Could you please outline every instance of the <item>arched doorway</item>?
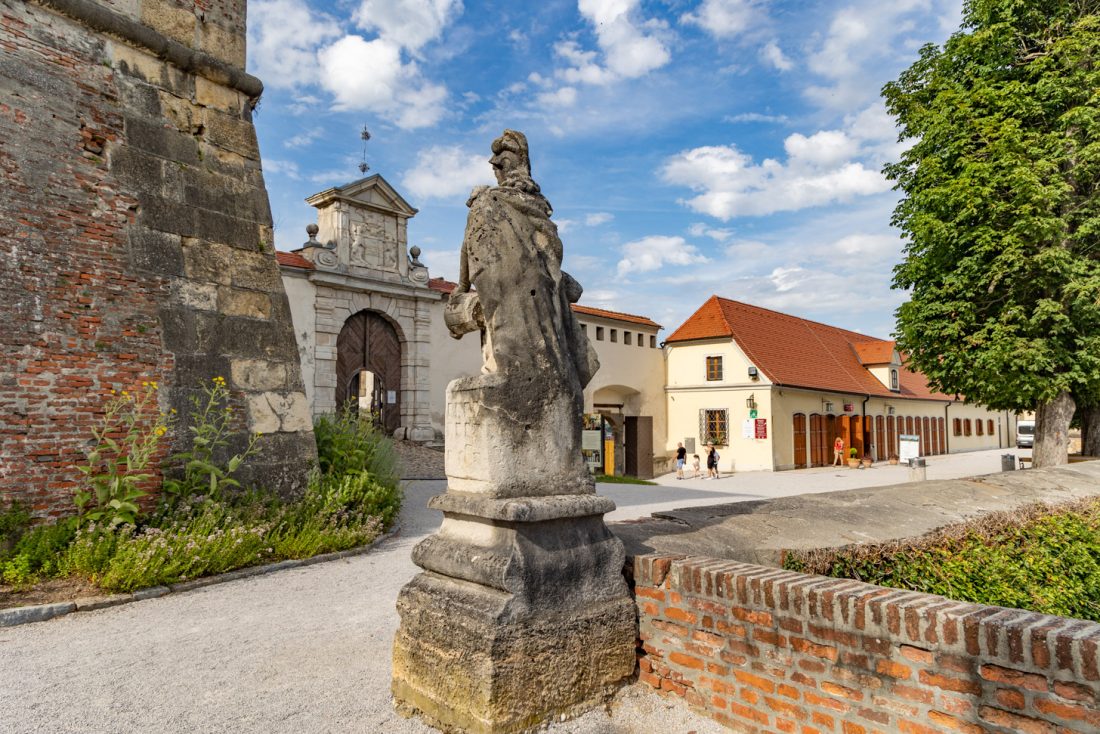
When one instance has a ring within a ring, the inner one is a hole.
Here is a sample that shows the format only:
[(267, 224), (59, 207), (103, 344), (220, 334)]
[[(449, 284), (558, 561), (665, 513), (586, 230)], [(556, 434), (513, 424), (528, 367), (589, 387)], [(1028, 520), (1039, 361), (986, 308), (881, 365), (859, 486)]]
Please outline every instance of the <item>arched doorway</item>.
[(336, 402), (341, 408), (350, 401), (359, 410), (371, 413), (382, 429), (391, 434), (401, 426), (401, 343), (396, 329), (380, 314), (370, 311), (360, 311), (347, 319), (337, 337), (337, 368)]

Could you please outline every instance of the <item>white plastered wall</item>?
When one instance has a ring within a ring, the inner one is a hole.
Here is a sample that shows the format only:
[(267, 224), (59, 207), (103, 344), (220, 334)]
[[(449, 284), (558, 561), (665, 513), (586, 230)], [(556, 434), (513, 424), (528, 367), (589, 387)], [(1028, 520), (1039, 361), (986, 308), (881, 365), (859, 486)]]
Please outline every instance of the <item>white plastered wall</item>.
[[(772, 418), (771, 384), (761, 370), (756, 381), (748, 377), (748, 368), (755, 365), (730, 338), (669, 345), (666, 349), (668, 432), (666, 451), (674, 452), (677, 444), (687, 438), (695, 438), (697, 452), (703, 459), (705, 446), (700, 435), (700, 410), (728, 410), (728, 447), (719, 447), (721, 471), (772, 470), (775, 422)], [(743, 437), (743, 421), (749, 418), (748, 400), (751, 395), (756, 405), (757, 418), (767, 420), (767, 439)], [(722, 380), (706, 381), (706, 357), (722, 356)]]
[(281, 274), (284, 287), (286, 291), (290, 307), (292, 323), (297, 343), (307, 401), (311, 407), (314, 403), (316, 324), (314, 308), (316, 293), (315, 287), (301, 271), (283, 269)]

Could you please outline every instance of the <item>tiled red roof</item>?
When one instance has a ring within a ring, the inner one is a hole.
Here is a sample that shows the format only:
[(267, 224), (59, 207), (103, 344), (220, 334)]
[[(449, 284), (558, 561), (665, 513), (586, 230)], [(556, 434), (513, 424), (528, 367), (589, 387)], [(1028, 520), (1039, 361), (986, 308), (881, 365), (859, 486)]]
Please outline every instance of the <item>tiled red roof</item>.
[(457, 286), (457, 283), (452, 282), (440, 277), (435, 278), (431, 278), (427, 284), (430, 289), (446, 294), (452, 293)]
[[(575, 313), (631, 323), (653, 327), (659, 329), (663, 327), (647, 317), (592, 307), (573, 304), (572, 308)], [(439, 292), (447, 294), (451, 294), (458, 285), (453, 282), (440, 277), (429, 279), (428, 287)]]
[(892, 363), (895, 345), (894, 341), (875, 340), (871, 341), (859, 342), (852, 345), (862, 365), (880, 365)]
[(314, 269), (314, 265), (308, 260), (296, 252), (292, 252), (276, 251), (276, 255), (279, 265), (284, 266), (306, 269)]
[(658, 329), (662, 328), (661, 325), (646, 317), (642, 316), (592, 307), (573, 304), (572, 308), (575, 313), (631, 323), (653, 327)]
[(856, 344), (866, 353), (894, 348), (893, 342), (727, 299), (712, 296), (703, 306), (668, 337), (667, 342), (672, 343), (715, 338), (732, 338), (752, 362), (776, 385), (891, 397), (912, 398), (953, 399), (947, 396), (930, 390), (923, 375), (910, 371), (903, 366), (899, 371), (900, 392), (890, 391), (864, 367), (857, 352)]

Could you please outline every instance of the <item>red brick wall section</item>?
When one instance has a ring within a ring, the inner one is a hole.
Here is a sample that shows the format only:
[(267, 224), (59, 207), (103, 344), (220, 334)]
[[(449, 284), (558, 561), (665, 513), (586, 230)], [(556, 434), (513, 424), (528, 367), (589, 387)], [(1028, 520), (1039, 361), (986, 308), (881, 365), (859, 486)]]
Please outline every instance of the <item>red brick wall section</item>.
[(1100, 732), (1099, 624), (1016, 610), (962, 603), (935, 596), (733, 562), (704, 558), (641, 556), (634, 560), (635, 591), (639, 617), (639, 682), (684, 700), (736, 731), (811, 734), (830, 732), (841, 734), (964, 732), (1047, 734)]

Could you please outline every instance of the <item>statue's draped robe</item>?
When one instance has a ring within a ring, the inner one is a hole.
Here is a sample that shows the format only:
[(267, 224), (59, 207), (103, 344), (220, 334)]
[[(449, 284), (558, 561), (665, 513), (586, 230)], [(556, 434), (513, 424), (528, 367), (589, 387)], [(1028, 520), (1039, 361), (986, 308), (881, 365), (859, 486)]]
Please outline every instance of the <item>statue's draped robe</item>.
[(583, 408), (583, 389), (599, 367), (596, 355), (576, 320), (569, 305), (580, 297), (580, 285), (561, 269), (563, 250), (555, 225), (549, 218), (550, 206), (544, 197), (512, 188), (500, 187), (475, 190), (469, 202), (470, 211), (463, 247), (463, 279), (473, 286), (480, 300), (488, 342), (487, 362), (492, 370), (507, 377), (509, 382), (523, 384), (529, 411), (517, 418), (528, 424), (539, 421), (538, 411), (548, 396), (566, 394), (573, 400), (578, 421)]

